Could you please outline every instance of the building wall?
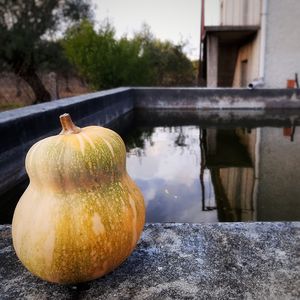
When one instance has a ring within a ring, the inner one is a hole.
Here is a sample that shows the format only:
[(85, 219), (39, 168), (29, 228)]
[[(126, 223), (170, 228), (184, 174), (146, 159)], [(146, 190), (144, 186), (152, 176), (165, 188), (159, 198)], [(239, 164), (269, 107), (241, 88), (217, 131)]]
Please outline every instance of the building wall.
[(266, 50), (265, 61), (265, 81), (266, 87), (273, 88), (282, 88), (286, 87), (287, 79), (294, 79), (294, 73), (297, 72), (300, 74), (300, 0), (269, 0), (268, 3), (267, 26)]
[(249, 43), (243, 46), (239, 49), (234, 74), (233, 87), (239, 87), (243, 86), (242, 83), (242, 70), (241, 66), (243, 61), (247, 61), (246, 83), (247, 82), (248, 83), (255, 79), (259, 77), (259, 73), (260, 51), (260, 42), (261, 42), (260, 38), (261, 34), (259, 30), (258, 32), (254, 39)]
[[(267, 5), (266, 45), (264, 54), (263, 72), (258, 71), (260, 67), (261, 45), (261, 30), (259, 30), (255, 38), (250, 42), (240, 47), (234, 73), (233, 86), (240, 87), (246, 83), (263, 76), (265, 81), (265, 88), (285, 88), (287, 85), (287, 79), (295, 79), (295, 73), (300, 74), (300, 0), (267, 0)], [(227, 26), (261, 25), (261, 13), (264, 0), (220, 0), (220, 25)], [(247, 65), (246, 72), (242, 72), (241, 65), (245, 66), (242, 62), (247, 60)]]
[[(220, 21), (222, 26), (259, 26), (261, 17), (262, 0), (220, 0)], [(234, 70), (234, 74), (232, 84), (233, 87), (240, 87), (245, 86), (254, 79), (259, 77), (260, 37), (260, 30), (254, 39), (239, 48)]]
[(230, 25), (242, 26), (243, 25), (260, 25), (260, 12), (261, 4), (262, 0), (220, 0), (220, 23), (225, 26)]
[[(220, 0), (204, 0), (205, 2), (205, 25), (208, 26), (219, 26), (220, 24)], [(208, 12), (210, 13), (207, 13)]]

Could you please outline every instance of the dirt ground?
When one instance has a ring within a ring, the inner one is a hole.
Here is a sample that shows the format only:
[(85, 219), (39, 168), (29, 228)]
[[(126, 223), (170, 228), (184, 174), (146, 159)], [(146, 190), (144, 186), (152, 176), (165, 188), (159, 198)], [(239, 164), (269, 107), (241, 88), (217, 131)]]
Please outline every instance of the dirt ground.
[[(34, 94), (32, 90), (28, 84), (20, 78), (12, 73), (0, 73), (0, 111), (16, 108), (33, 104), (34, 98)], [(53, 73), (44, 73), (39, 75), (45, 85), (47, 89), (50, 93), (53, 100), (82, 94), (87, 93), (92, 91), (84, 81), (78, 77), (74, 76), (67, 76), (57, 75)]]

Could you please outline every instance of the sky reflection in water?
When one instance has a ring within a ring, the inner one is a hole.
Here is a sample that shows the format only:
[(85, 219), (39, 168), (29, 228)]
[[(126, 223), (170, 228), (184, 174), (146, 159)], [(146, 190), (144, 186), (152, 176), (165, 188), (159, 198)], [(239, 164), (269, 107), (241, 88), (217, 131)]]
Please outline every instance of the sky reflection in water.
[[(147, 209), (146, 222), (218, 222), (217, 210), (205, 211), (202, 210), (202, 200), (200, 180), (200, 166), (201, 162), (200, 139), (200, 131), (199, 127), (193, 126), (182, 126), (180, 127), (156, 127), (147, 137), (143, 136), (144, 140), (143, 147), (135, 147), (129, 150), (127, 154), (127, 171), (141, 189), (144, 196)], [(205, 170), (204, 177), (206, 205), (215, 206), (214, 194), (209, 171)]]

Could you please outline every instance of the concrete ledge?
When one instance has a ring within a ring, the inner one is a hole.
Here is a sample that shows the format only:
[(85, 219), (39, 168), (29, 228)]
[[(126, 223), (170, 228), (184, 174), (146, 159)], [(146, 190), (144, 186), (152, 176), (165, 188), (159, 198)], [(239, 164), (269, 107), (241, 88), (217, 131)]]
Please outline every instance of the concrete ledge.
[(7, 111), (0, 113), (0, 134), (4, 139), (0, 145), (0, 153), (19, 145), (27, 142), (55, 130), (60, 129), (59, 116), (63, 113), (67, 112), (71, 114), (73, 120), (80, 125), (86, 124), (86, 119), (90, 119), (93, 114), (98, 113), (101, 118), (97, 123), (104, 125), (117, 118), (121, 115), (133, 109), (133, 102), (130, 88), (119, 88), (116, 89), (78, 96), (25, 107)]
[(171, 108), (190, 109), (260, 109), (283, 109), (300, 108), (300, 89), (247, 89), (217, 88), (213, 89), (207, 88), (134, 88), (133, 93), (135, 101), (135, 107), (140, 108), (160, 108), (167, 109)]
[(300, 222), (286, 223), (227, 223), (202, 225), (198, 224), (146, 224), (142, 238), (133, 254), (115, 271), (100, 279), (74, 287), (51, 284), (43, 281), (30, 274), (21, 264), (16, 257), (12, 246), (10, 226), (0, 226), (0, 299), (157, 299), (300, 299), (300, 269), (299, 262)]

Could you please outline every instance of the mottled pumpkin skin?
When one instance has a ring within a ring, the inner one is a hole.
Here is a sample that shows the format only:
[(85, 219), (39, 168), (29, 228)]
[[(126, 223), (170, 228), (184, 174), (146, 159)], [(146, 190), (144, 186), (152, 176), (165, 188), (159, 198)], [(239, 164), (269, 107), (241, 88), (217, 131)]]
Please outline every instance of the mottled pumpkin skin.
[(145, 210), (143, 197), (140, 191), (128, 175), (126, 171), (126, 153), (125, 146), (121, 138), (111, 130), (96, 126), (82, 128), (80, 133), (53, 136), (40, 141), (31, 147), (26, 158), (26, 169), (30, 179), (30, 184), (22, 196), (15, 210), (12, 226), (13, 244), (18, 257), (27, 268), (34, 274), (47, 281), (59, 283), (76, 283), (91, 280), (100, 277), (114, 269), (124, 261), (134, 249), (142, 231), (145, 219)]

